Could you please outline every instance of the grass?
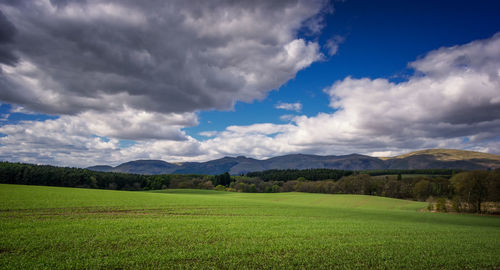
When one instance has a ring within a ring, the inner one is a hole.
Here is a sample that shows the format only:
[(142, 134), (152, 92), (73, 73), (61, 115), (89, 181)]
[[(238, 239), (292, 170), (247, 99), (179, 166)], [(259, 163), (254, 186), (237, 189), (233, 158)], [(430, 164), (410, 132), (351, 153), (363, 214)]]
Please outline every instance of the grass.
[(199, 190), (171, 190), (152, 192), (134, 192), (11, 185), (0, 185), (0, 269), (76, 269), (199, 268), (238, 269), (303, 268), (310, 269), (329, 268), (352, 269), (356, 268), (445, 269), (498, 269), (500, 265), (500, 217), (431, 213), (418, 211), (428, 205), (424, 203), (369, 196), (292, 193), (264, 194), (233, 193)]

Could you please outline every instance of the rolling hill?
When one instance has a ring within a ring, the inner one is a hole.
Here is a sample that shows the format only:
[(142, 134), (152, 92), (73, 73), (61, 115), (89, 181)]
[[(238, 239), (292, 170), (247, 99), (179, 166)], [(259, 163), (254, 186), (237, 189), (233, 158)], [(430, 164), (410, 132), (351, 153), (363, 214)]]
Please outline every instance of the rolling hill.
[(0, 269), (334, 269), (497, 269), (500, 264), (500, 218), (490, 216), (431, 213), (421, 211), (428, 203), (364, 195), (301, 193), (297, 192), (271, 193), (245, 193), (208, 190), (174, 189), (158, 190), (147, 192), (0, 184)]
[(243, 156), (222, 158), (205, 162), (188, 162), (179, 164), (156, 160), (140, 160), (127, 162), (114, 167), (103, 165), (90, 167), (87, 169), (98, 171), (145, 174), (220, 174), (227, 172), (236, 175), (254, 171), (262, 171), (272, 169), (301, 169), (320, 168), (350, 170), (371, 170), (394, 169), (463, 169), (467, 170), (500, 168), (500, 155), (461, 150), (445, 149), (427, 149), (393, 157), (380, 158), (357, 154), (336, 156), (332, 155), (326, 156), (298, 154), (294, 154), (275, 157), (264, 160), (249, 158)]

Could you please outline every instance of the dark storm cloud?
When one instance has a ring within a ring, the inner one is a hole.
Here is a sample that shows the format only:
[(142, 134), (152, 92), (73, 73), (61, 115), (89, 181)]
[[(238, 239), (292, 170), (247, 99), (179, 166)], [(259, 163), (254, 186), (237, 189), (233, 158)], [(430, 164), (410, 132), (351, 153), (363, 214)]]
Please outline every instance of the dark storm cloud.
[(318, 44), (297, 38), (297, 34), (307, 20), (309, 29), (320, 27), (309, 22), (318, 15), (325, 5), (324, 1), (305, 1), (299, 0), (267, 1), (107, 1), (36, 0), (32, 1), (11, 1), (0, 6), (4, 13), (0, 17), (2, 40), (11, 42), (14, 26), (17, 30), (16, 38), (9, 51), (0, 50), (1, 63), (10, 64), (16, 63), (11, 50), (18, 52), (19, 60), (16, 66), (11, 68), (4, 67), (1, 82), (0, 100), (21, 105), (40, 112), (60, 114), (77, 114), (87, 110), (108, 111), (120, 111), (125, 107), (156, 112), (189, 112), (206, 109), (229, 109), (237, 100), (248, 101), (265, 97), (268, 91), (278, 88), (285, 82), (294, 77), (296, 73), (321, 57)]
[(16, 33), (16, 30), (14, 26), (5, 16), (0, 9), (0, 62), (9, 65), (14, 65), (17, 61), (17, 57), (13, 53), (10, 44), (14, 41), (14, 37)]

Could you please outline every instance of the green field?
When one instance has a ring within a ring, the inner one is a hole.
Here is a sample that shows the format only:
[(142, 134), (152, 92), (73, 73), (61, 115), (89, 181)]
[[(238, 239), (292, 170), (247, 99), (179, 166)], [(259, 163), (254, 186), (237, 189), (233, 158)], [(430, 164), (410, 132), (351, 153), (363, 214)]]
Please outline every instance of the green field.
[(297, 268), (314, 269), (328, 268), (435, 269), (500, 269), (500, 217), (433, 213), (418, 211), (426, 207), (426, 203), (358, 195), (337, 195), (293, 193), (258, 194), (192, 190), (172, 190), (157, 192), (136, 192), (13, 185), (0, 185), (0, 269), (81, 269), (194, 268), (243, 269)]

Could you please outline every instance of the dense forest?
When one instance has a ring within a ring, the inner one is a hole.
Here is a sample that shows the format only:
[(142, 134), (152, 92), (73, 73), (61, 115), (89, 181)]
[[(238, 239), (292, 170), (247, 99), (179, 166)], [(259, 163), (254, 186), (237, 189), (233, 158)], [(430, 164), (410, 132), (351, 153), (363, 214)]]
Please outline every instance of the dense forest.
[(273, 170), (269, 170), (258, 172), (250, 172), (245, 176), (258, 178), (267, 181), (286, 181), (295, 180), (301, 177), (313, 181), (329, 179), (332, 180), (337, 180), (345, 176), (352, 175), (353, 171), (342, 170), (326, 169), (307, 169), (303, 170), (293, 169), (279, 170), (275, 169)]
[(107, 189), (126, 190), (143, 190), (192, 187), (190, 185), (186, 186), (187, 182), (194, 183), (200, 183), (200, 187), (208, 181), (212, 185), (213, 176), (187, 175), (146, 175), (106, 172), (98, 172), (85, 169), (61, 167), (57, 167), (46, 165), (38, 165), (4, 162), (0, 162), (0, 183), (17, 184), (54, 186)]
[(353, 171), (321, 169), (295, 170), (272, 170), (239, 176), (232, 176), (227, 173), (215, 176), (209, 175), (146, 175), (91, 171), (86, 169), (54, 167), (55, 166), (0, 162), (0, 183), (34, 185), (127, 190), (150, 190), (172, 188), (185, 188), (212, 189), (239, 192), (304, 192), (338, 194), (358, 194), (384, 196), (395, 198), (429, 201), (431, 210), (465, 212), (499, 212), (498, 205), (500, 201), (500, 171), (460, 171), (442, 169), (416, 170), (390, 170), (357, 172)]
[(345, 176), (348, 176), (354, 174), (367, 174), (371, 176), (388, 175), (410, 174), (413, 175), (431, 175), (450, 176), (460, 171), (456, 170), (446, 169), (418, 169), (404, 170), (398, 169), (378, 170), (354, 171), (330, 169), (303, 169), (305, 170), (289, 169), (282, 170), (272, 169), (274, 170), (269, 170), (257, 172), (250, 172), (245, 175), (249, 177), (256, 177), (266, 181), (276, 180), (279, 181), (284, 181), (295, 180), (301, 177), (313, 181), (330, 179), (328, 180), (338, 180)]

